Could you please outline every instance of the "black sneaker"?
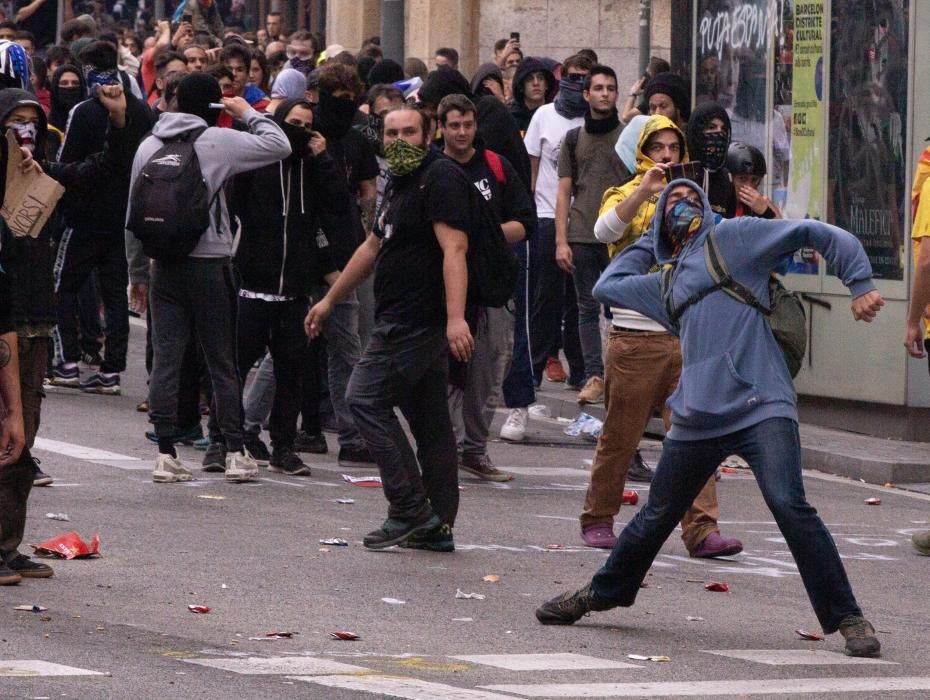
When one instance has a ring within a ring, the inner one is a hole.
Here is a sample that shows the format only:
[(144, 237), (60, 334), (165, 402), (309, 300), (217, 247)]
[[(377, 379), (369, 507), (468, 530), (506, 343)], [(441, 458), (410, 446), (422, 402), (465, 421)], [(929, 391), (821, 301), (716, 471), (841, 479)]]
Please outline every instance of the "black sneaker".
[(880, 657), (880, 643), (875, 636), (875, 631), (872, 625), (861, 616), (851, 616), (844, 619), (840, 624), (838, 630), (845, 639), (846, 643), (844, 651), (846, 655), (857, 657)]
[(338, 464), (342, 467), (354, 467), (367, 468), (377, 466), (375, 462), (367, 448), (349, 448), (343, 447), (339, 449), (338, 458)]
[(654, 473), (645, 462), (638, 449), (635, 453), (627, 474), (627, 481), (646, 483), (651, 483)]
[(328, 446), (325, 437), (322, 433), (311, 434), (301, 429), (297, 434), (295, 439), (294, 450), (297, 452), (319, 454), (326, 454), (328, 451)]
[(440, 524), (440, 518), (433, 513), (424, 520), (416, 521), (406, 521), (388, 518), (384, 523), (381, 528), (366, 535), (363, 540), (364, 547), (371, 549), (381, 549), (396, 545), (408, 539), (414, 534), (426, 532), (436, 529)]
[(415, 533), (408, 539), (400, 543), (398, 547), (438, 552), (453, 552), (455, 549), (452, 528), (447, 524), (443, 524), (431, 531)]
[(17, 572), (11, 569), (0, 558), (0, 586), (11, 585), (15, 585), (21, 582), (22, 576)]
[(261, 466), (268, 466), (271, 458), (271, 455), (267, 447), (261, 439), (256, 434), (248, 437), (244, 444), (245, 447), (256, 463)]
[(41, 487), (50, 486), (55, 480), (49, 475), (43, 472), (39, 466), (40, 460), (33, 457), (32, 460), (34, 465), (33, 472), (33, 487)]
[(276, 447), (271, 456), (268, 465), (269, 472), (279, 473), (296, 476), (303, 475), (311, 475), (311, 469), (305, 464), (294, 450), (289, 448), (278, 448)]
[(536, 617), (542, 624), (551, 625), (570, 625), (592, 611), (600, 611), (612, 609), (615, 605), (599, 598), (593, 593), (590, 583), (577, 591), (565, 593), (544, 603), (536, 611)]
[(18, 554), (7, 562), (7, 567), (14, 572), (18, 574), (23, 578), (48, 578), (53, 576), (53, 569), (49, 566), (43, 563), (37, 562), (22, 554)]
[(79, 368), (76, 364), (71, 365), (59, 364), (54, 367), (49, 381), (51, 385), (64, 387), (79, 388), (81, 384)]
[(202, 470), (206, 472), (216, 472), (221, 473), (226, 471), (226, 460), (227, 450), (224, 442), (212, 442), (207, 449), (202, 464)]
[(116, 373), (108, 373), (98, 372), (93, 374), (87, 379), (80, 382), (80, 387), (83, 392), (88, 393), (110, 395), (120, 395), (121, 391), (120, 384), (120, 376)]

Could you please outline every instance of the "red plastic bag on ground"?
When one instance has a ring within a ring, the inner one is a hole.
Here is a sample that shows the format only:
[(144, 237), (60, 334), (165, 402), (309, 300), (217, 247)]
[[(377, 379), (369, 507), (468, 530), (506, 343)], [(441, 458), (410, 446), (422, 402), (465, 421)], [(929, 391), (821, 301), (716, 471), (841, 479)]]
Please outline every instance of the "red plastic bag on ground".
[(709, 591), (718, 592), (729, 592), (729, 588), (727, 584), (722, 582), (710, 582), (705, 585), (705, 589)]
[(35, 554), (51, 555), (66, 559), (85, 558), (99, 556), (99, 536), (95, 535), (91, 540), (89, 544), (84, 542), (77, 533), (72, 532), (49, 540), (38, 545), (31, 545)]

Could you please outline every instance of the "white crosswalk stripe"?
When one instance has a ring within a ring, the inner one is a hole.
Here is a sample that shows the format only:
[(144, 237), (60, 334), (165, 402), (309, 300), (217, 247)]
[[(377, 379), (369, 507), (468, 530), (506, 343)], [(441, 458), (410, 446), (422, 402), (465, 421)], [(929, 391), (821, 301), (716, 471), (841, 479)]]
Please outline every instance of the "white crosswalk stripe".
[(0, 660), (0, 677), (49, 677), (72, 676), (105, 676), (109, 674), (103, 672), (79, 668), (38, 660)]

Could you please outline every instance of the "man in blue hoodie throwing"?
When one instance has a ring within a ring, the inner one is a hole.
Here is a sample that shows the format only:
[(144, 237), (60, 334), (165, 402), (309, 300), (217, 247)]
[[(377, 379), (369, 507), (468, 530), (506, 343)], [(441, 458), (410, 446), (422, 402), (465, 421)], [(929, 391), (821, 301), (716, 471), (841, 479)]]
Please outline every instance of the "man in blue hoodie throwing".
[[(731, 276), (764, 305), (768, 302), (768, 277), (781, 260), (802, 246), (811, 246), (824, 256), (851, 293), (853, 318), (870, 322), (884, 303), (871, 280), (872, 270), (860, 243), (847, 231), (812, 220), (766, 220), (742, 218), (726, 220), (715, 227), (713, 213), (704, 192), (690, 180), (675, 180), (663, 190), (651, 230), (610, 264), (593, 291), (601, 303), (633, 309), (657, 321), (680, 338), (684, 366), (678, 388), (668, 401), (672, 422), (650, 490), (648, 501), (624, 529), (605, 564), (585, 587), (545, 602), (535, 613), (542, 624), (572, 624), (589, 612), (632, 606), (640, 586), (658, 552), (709, 477), (724, 458), (733, 453), (748, 461), (765, 499), (791, 551), (816, 614), (825, 634), (840, 631), (846, 640), (845, 652), (852, 656), (877, 656), (881, 650), (872, 625), (863, 618), (831, 535), (813, 507), (806, 500), (802, 481), (795, 392), (783, 355), (761, 310), (719, 289), (709, 294), (714, 282), (705, 264), (704, 245), (711, 235)], [(662, 271), (647, 274), (657, 259)]]

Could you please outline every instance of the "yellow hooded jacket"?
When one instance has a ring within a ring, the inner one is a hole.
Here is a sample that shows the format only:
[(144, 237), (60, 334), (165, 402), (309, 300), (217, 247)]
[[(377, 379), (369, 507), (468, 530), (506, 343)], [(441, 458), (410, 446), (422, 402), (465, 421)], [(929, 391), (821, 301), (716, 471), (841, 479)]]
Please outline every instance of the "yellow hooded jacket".
[[(640, 184), (645, 173), (657, 164), (643, 152), (643, 148), (650, 136), (661, 130), (671, 129), (678, 135), (682, 146), (682, 163), (688, 161), (685, 136), (670, 118), (659, 115), (653, 115), (645, 123), (637, 145), (636, 156), (636, 173), (633, 179), (621, 186), (608, 189), (604, 194), (599, 211), (599, 215), (626, 199)], [(660, 192), (651, 196), (640, 206), (632, 220), (618, 240), (607, 245), (611, 259), (638, 239), (651, 226)]]

